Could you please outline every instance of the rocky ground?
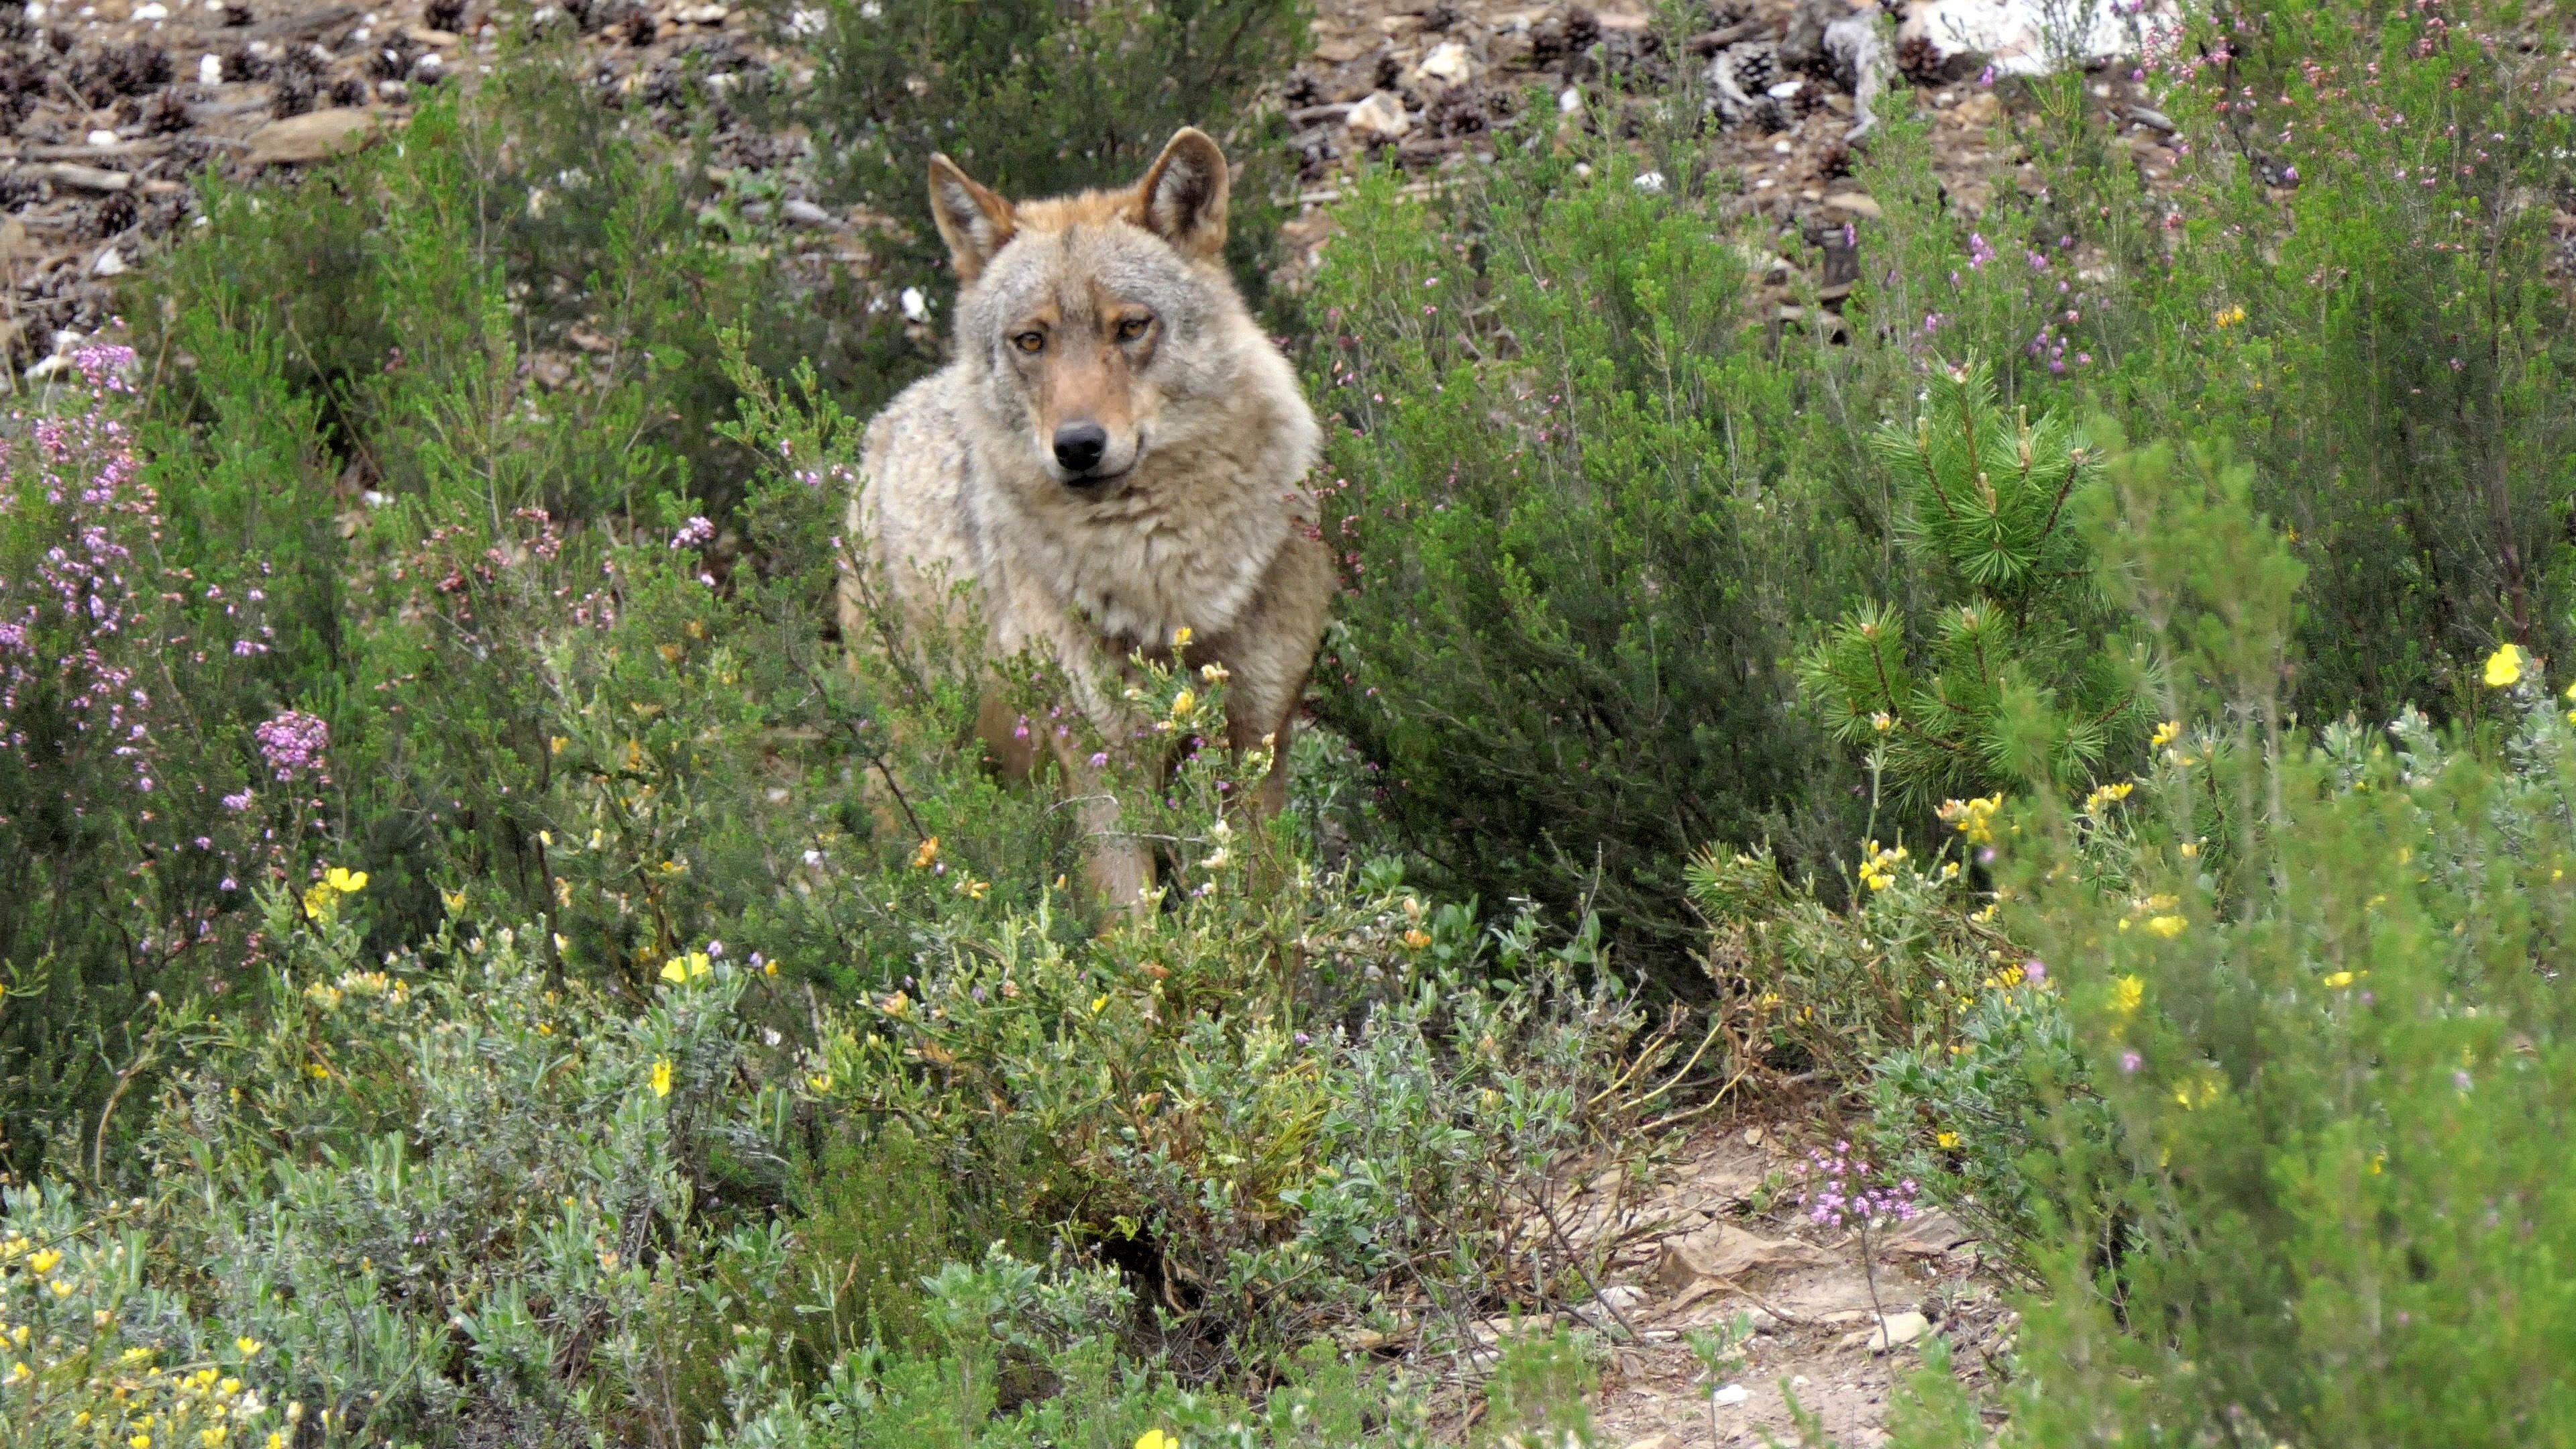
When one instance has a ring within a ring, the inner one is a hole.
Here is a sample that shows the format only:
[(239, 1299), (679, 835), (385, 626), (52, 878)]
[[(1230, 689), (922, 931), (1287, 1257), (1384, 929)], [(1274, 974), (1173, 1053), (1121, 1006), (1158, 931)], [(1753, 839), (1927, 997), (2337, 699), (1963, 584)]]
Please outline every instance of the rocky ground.
[[(17, 372), (108, 321), (116, 279), (190, 218), (193, 178), (210, 166), (235, 176), (301, 167), (400, 124), (427, 88), (470, 83), (497, 59), (501, 27), (521, 19), (577, 37), (597, 90), (668, 113), (685, 104), (683, 76), (731, 77), (802, 62), (770, 13), (694, 0), (563, 0), (523, 12), (486, 0), (376, 0), (375, 8), (299, 0), (0, 0), (0, 252), (10, 284), (0, 299), (0, 344)], [(1883, 80), (1889, 104), (1928, 104), (1938, 119), (1938, 156), (1954, 200), (1971, 210), (2019, 175), (1988, 135), (2003, 107), (1976, 72), (1987, 60), (1931, 38), (1961, 31), (1942, 7), (2007, 7), (2018, 0), (1911, 0), (1892, 48), (1861, 58), (1833, 50), (1824, 27), (1853, 14), (1846, 0), (1717, 0), (1706, 29), (1672, 44), (1637, 0), (1536, 5), (1505, 0), (1320, 0), (1311, 57), (1279, 87), (1300, 154), (1305, 215), (1289, 232), (1312, 252), (1339, 178), (1364, 157), (1387, 153), (1423, 173), (1477, 164), (1492, 124), (1516, 108), (1615, 70), (1656, 89), (1694, 86), (1722, 110), (1705, 162), (1744, 173), (1744, 205), (1779, 221), (1784, 236), (1827, 248), (1822, 287), (1849, 280), (1833, 244), (1843, 222), (1875, 208), (1848, 180), (1852, 133), (1872, 108), (1854, 92)], [(2098, 103), (2119, 110), (2150, 176), (2171, 165), (2159, 122), (2114, 66), (2093, 84)], [(784, 168), (801, 183), (802, 143), (758, 135), (736, 119), (718, 129), (719, 159), (755, 170)], [(818, 256), (844, 255), (852, 217), (826, 212), (794, 183), (783, 206)]]
[[(1563, 1316), (1598, 1330), (1611, 1347), (1595, 1418), (1607, 1445), (1653, 1449), (1800, 1441), (1790, 1397), (1839, 1445), (1857, 1449), (1882, 1442), (1891, 1393), (1919, 1364), (1924, 1343), (1937, 1334), (1953, 1349), (1953, 1371), (1971, 1382), (1984, 1382), (2006, 1350), (2017, 1321), (1983, 1250), (1954, 1219), (1934, 1212), (1871, 1234), (1867, 1258), (1858, 1234), (1817, 1225), (1803, 1209), (1808, 1187), (1796, 1123), (1736, 1124), (1702, 1132), (1643, 1190), (1608, 1174), (1551, 1209), (1572, 1241), (1612, 1244), (1603, 1283), (1585, 1306)], [(1722, 1329), (1749, 1320), (1752, 1333), (1713, 1371), (1690, 1341), (1695, 1331)], [(1498, 1318), (1476, 1326), (1485, 1341), (1527, 1326)]]

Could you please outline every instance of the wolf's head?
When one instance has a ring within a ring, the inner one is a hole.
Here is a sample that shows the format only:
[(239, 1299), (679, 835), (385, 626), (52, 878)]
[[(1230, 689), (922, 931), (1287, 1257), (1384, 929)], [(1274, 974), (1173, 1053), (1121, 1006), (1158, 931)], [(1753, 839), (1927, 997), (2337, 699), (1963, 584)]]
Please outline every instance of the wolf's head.
[(1187, 404), (1223, 396), (1235, 382), (1248, 316), (1218, 260), (1226, 235), (1229, 171), (1223, 153), (1206, 134), (1185, 127), (1133, 187), (1014, 204), (968, 177), (943, 154), (928, 166), (932, 210), (962, 282), (956, 341), (980, 402), (1005, 433), (1025, 444), (1034, 467), (1009, 469), (1087, 497), (1109, 497), (1152, 452), (1189, 444), (1195, 431), (1217, 427), (1226, 411)]

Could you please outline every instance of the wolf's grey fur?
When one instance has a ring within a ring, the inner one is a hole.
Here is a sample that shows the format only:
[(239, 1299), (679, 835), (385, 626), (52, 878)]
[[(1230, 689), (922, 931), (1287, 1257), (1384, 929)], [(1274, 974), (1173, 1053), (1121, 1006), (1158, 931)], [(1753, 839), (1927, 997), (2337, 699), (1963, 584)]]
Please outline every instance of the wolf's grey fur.
[[(949, 617), (949, 581), (970, 581), (995, 656), (1031, 650), (1063, 667), (1081, 711), (1113, 743), (1136, 734), (1117, 685), (1131, 652), (1169, 656), (1181, 630), (1191, 635), (1176, 662), (1225, 671), (1230, 747), (1272, 749), (1273, 765), (1256, 798), (1270, 809), (1282, 803), (1288, 739), (1335, 585), (1302, 483), (1320, 436), (1288, 362), (1255, 324), (1221, 265), (1229, 170), (1213, 141), (1185, 128), (1136, 187), (1015, 205), (977, 184), (941, 156), (931, 162), (932, 205), (964, 285), (956, 307), (955, 361), (903, 393), (871, 423), (849, 516), (850, 542), (916, 624)], [(1095, 841), (1089, 875), (1102, 894), (1134, 908), (1151, 884), (1150, 855), (1118, 833), (1116, 808), (1088, 757), (1060, 739), (1054, 749)], [(1028, 768), (1032, 749), (1011, 739), (1006, 715), (987, 708), (986, 738), (1009, 765)], [(845, 638), (867, 640), (862, 580), (843, 581)]]

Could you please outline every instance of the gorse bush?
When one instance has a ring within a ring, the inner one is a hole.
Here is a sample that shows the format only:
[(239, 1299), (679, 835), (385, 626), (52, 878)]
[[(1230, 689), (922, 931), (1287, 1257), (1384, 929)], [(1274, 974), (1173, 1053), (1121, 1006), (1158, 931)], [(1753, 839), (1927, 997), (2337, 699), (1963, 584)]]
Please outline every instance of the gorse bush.
[[(2564, 926), (2572, 725), (2518, 645), (2492, 651), (2480, 674), (2508, 728), (2446, 740), (2412, 712), (2383, 730), (2344, 722), (2313, 733), (2286, 729), (2281, 682), (2298, 572), (2237, 498), (2170, 488), (2138, 539), (2131, 591), (2187, 685), (2176, 713), (2207, 713), (2213, 727), (2164, 752), (2134, 798), (2117, 876), (2064, 871), (2079, 821), (2044, 816), (2014, 876), (2031, 894), (2016, 926), (2062, 972), (2101, 1109), (2044, 1116), (2030, 1167), (2044, 1207), (2038, 1237), (2051, 1297), (2033, 1304), (2013, 1407), (2017, 1434), (2043, 1444), (2236, 1435), (2269, 1442), (2524, 1443), (2555, 1410), (2566, 1322), (2549, 1282), (2569, 1227), (2553, 1159), (2567, 1096)], [(1927, 1386), (1925, 1415), (1906, 1443), (1975, 1443), (1954, 1391)]]

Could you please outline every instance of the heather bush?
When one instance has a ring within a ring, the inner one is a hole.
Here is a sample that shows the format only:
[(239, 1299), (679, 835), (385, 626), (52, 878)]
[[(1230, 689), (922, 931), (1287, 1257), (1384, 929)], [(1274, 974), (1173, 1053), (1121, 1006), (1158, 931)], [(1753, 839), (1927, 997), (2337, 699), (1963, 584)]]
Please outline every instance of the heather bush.
[(1632, 162), (1607, 153), (1594, 180), (1578, 181), (1570, 158), (1532, 150), (1501, 163), (1492, 187), (1436, 209), (1399, 200), (1391, 176), (1365, 183), (1308, 303), (1331, 337), (1318, 346), (1314, 388), (1336, 419), (1326, 454), (1327, 539), (1342, 554), (1348, 586), (1319, 671), (1325, 719), (1350, 739), (1371, 773), (1376, 818), (1448, 887), (1494, 905), (1516, 895), (1597, 902), (1622, 940), (1676, 955), (1690, 930), (1682, 900), (1684, 862), (1707, 840), (1773, 837), (1813, 861), (1847, 829), (1816, 726), (1790, 710), (1787, 662), (1802, 619), (1838, 611), (1859, 576), (1853, 536), (1804, 450), (1796, 371), (1769, 360), (1744, 305), (1746, 262), (1701, 199), (1639, 187)]

